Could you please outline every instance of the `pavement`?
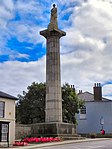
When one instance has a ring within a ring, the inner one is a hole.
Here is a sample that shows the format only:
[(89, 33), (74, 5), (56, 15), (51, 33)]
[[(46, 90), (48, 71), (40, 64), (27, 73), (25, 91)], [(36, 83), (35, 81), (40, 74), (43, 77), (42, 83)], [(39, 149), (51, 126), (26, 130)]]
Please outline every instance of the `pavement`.
[(18, 146), (20, 147), (16, 146), (15, 146), (7, 148), (2, 148), (5, 149), (33, 149), (45, 147), (52, 146), (61, 145), (65, 144), (63, 145), (68, 144), (76, 143), (85, 142), (95, 141), (99, 141), (102, 140), (100, 141), (104, 140), (108, 140), (111, 138), (95, 138), (93, 139), (89, 138), (91, 139), (85, 138), (87, 139), (75, 140), (69, 140), (57, 142), (44, 143), (40, 144), (29, 144), (26, 146)]

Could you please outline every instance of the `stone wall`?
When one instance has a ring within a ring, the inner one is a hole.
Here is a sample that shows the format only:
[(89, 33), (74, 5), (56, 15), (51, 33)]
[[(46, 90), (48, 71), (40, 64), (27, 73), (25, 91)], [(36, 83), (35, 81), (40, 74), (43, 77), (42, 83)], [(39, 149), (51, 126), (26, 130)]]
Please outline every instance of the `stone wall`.
[(16, 140), (21, 139), (23, 138), (31, 135), (31, 125), (17, 124), (16, 123), (15, 132), (15, 138)]

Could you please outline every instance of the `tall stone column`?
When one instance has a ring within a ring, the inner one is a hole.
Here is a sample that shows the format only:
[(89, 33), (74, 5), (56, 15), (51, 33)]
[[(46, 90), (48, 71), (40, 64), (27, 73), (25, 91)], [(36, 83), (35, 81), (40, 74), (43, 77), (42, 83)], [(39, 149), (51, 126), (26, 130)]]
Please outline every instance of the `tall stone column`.
[(40, 31), (40, 34), (46, 38), (46, 47), (47, 51), (46, 58), (46, 99), (45, 122), (62, 122), (62, 103), (61, 86), (61, 82), (60, 65), (60, 39), (61, 37), (66, 35), (67, 34), (63, 31), (58, 29), (57, 18), (57, 9), (54, 4), (52, 9), (51, 10), (51, 19), (47, 29), (42, 31)]
[(74, 124), (67, 123), (63, 123), (62, 120), (62, 102), (61, 87), (61, 83), (60, 64), (60, 39), (61, 37), (66, 35), (67, 34), (63, 31), (58, 29), (57, 16), (57, 9), (54, 4), (52, 9), (51, 10), (51, 17), (50, 22), (47, 29), (42, 31), (40, 31), (40, 35), (44, 36), (46, 39), (46, 47), (47, 51), (46, 58), (46, 108), (45, 123), (32, 124), (32, 136), (41, 136), (62, 137), (66, 139), (72, 137), (76, 137), (76, 128)]

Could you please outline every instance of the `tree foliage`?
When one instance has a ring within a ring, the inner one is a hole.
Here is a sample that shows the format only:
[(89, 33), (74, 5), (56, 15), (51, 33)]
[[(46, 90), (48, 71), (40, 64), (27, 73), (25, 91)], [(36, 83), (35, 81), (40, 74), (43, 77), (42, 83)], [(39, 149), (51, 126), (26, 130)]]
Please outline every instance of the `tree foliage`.
[(45, 82), (44, 84), (42, 83), (37, 83), (33, 82), (31, 86), (28, 86), (27, 90), (29, 91), (27, 92), (28, 93), (24, 92), (23, 91), (23, 96), (19, 95), (19, 101), (16, 106), (16, 114), (17, 112), (16, 117), (17, 121), (18, 121), (24, 124), (27, 124), (39, 122), (44, 122), (45, 114)]
[[(45, 83), (37, 83), (33, 82), (31, 86), (28, 86), (27, 90), (28, 90), (27, 92), (23, 91), (23, 95), (19, 95), (19, 100), (16, 106), (16, 118), (17, 122), (19, 122), (25, 124), (37, 123), (44, 122), (45, 120), (45, 92), (46, 88)], [(78, 113), (78, 110), (83, 104), (82, 100), (78, 99), (78, 97), (74, 90), (66, 83), (62, 88), (62, 95), (63, 103), (62, 101), (63, 113), (63, 121), (66, 122), (72, 123), (76, 123), (76, 121), (75, 114)]]
[(63, 101), (62, 105), (63, 115), (62, 113), (63, 117), (63, 121), (68, 123), (72, 123), (76, 124), (76, 116), (75, 116), (77, 112), (78, 114), (79, 110), (79, 108), (85, 103), (80, 99), (79, 99), (73, 87), (72, 89), (68, 83), (67, 82), (64, 86), (63, 84), (62, 91), (62, 97)]

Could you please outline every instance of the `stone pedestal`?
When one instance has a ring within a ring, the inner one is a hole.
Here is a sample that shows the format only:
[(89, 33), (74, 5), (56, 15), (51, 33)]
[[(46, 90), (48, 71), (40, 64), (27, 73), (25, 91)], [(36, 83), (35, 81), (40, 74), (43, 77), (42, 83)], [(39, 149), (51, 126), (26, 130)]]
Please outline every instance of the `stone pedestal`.
[(65, 123), (61, 123), (57, 122), (58, 123), (43, 123), (33, 124), (32, 126), (32, 130), (31, 128), (33, 136), (39, 137), (43, 136), (44, 137), (62, 137), (66, 139), (67, 137), (67, 139), (72, 137), (76, 137), (77, 136), (76, 133), (76, 128), (74, 124)]

